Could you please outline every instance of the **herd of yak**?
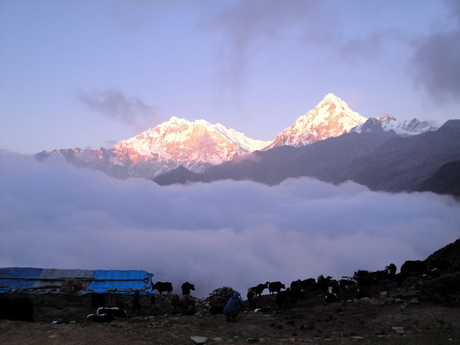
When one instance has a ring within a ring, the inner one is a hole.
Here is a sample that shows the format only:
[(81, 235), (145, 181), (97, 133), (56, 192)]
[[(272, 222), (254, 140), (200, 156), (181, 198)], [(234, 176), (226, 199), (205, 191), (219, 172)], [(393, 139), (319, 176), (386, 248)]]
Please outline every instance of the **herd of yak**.
[[(326, 304), (342, 300), (366, 297), (399, 287), (406, 281), (418, 282), (422, 281), (428, 282), (447, 275), (456, 277), (457, 283), (460, 276), (460, 268), (447, 259), (435, 258), (427, 262), (418, 260), (404, 262), (398, 274), (396, 265), (391, 264), (380, 271), (372, 271), (360, 270), (354, 273), (353, 277), (347, 277), (337, 280), (321, 275), (316, 279), (294, 280), (287, 286), (279, 281), (262, 283), (249, 288), (247, 292), (247, 307), (252, 309), (265, 307), (260, 304), (260, 297), (267, 288), (269, 293), (274, 296), (278, 308), (289, 308), (295, 306), (298, 300), (320, 295), (324, 296)], [(0, 298), (0, 319), (33, 321), (33, 304), (30, 298), (26, 296), (10, 298), (3, 294)], [(171, 298), (171, 306), (177, 310), (194, 314), (197, 309), (197, 299), (189, 295), (195, 289), (195, 285), (185, 282), (181, 287), (182, 295), (174, 294)], [(127, 317), (127, 312), (117, 308), (98, 308), (97, 313), (88, 315), (87, 319), (100, 322), (108, 322), (119, 317)], [(172, 282), (158, 282), (152, 284), (151, 304), (153, 305), (156, 299), (153, 291), (157, 290), (160, 295), (164, 292), (171, 294), (173, 290)], [(220, 312), (226, 300), (231, 296), (231, 291), (229, 296), (223, 296), (219, 305), (209, 304), (209, 312)], [(140, 308), (140, 302), (138, 293), (133, 296), (133, 314), (136, 308)], [(434, 293), (442, 294), (441, 290)]]
[[(358, 298), (367, 297), (402, 286), (405, 281), (420, 283), (422, 281), (431, 281), (447, 274), (454, 274), (458, 281), (460, 274), (460, 268), (447, 259), (441, 258), (434, 258), (426, 262), (418, 260), (409, 260), (404, 263), (398, 274), (396, 265), (392, 263), (380, 271), (357, 270), (352, 277), (347, 277), (337, 280), (322, 275), (315, 279), (311, 278), (303, 280), (299, 279), (291, 282), (289, 287), (279, 281), (262, 283), (249, 288), (247, 292), (247, 307), (253, 309), (266, 307), (261, 304), (261, 296), (266, 289), (274, 297), (277, 307), (285, 309), (295, 306), (298, 300), (313, 297), (320, 295), (324, 296), (326, 303), (332, 303), (341, 300), (347, 300)], [(187, 282), (182, 285), (182, 295), (172, 295), (171, 304), (173, 308), (189, 312), (197, 309), (195, 298), (190, 296), (190, 290), (194, 290), (194, 285)], [(173, 289), (171, 282), (159, 282), (152, 285), (153, 289), (158, 291), (160, 295), (164, 292), (171, 293)], [(217, 304), (210, 303), (209, 311), (217, 313), (221, 312), (227, 299), (231, 296), (232, 290), (227, 292), (228, 296), (224, 296)], [(439, 283), (437, 289), (429, 293), (444, 294), (450, 295), (451, 291), (447, 288), (439, 292)]]

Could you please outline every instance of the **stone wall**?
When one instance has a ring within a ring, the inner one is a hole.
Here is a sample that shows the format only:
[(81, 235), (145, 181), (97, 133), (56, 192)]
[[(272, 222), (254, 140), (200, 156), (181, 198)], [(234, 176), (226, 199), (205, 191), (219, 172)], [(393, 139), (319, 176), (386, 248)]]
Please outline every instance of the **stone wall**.
[[(19, 293), (6, 293), (8, 294), (3, 294), (5, 297), (12, 298), (27, 296), (32, 300), (33, 304), (38, 306), (58, 308), (67, 307), (95, 308), (100, 307), (118, 307), (128, 309), (132, 308), (133, 304), (133, 294), (129, 295), (121, 294), (96, 294), (74, 295), (59, 293), (29, 294)], [(141, 305), (144, 307), (150, 307), (150, 295), (141, 295), (140, 298)]]

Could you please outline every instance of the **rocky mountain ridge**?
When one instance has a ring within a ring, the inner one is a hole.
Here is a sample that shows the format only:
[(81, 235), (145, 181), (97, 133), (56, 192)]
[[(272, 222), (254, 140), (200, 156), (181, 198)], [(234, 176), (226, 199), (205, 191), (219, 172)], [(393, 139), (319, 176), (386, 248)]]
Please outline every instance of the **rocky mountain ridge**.
[[(209, 167), (232, 161), (238, 161), (255, 151), (267, 151), (280, 146), (300, 147), (353, 131), (360, 133), (363, 129), (366, 118), (351, 110), (345, 102), (332, 94), (328, 94), (315, 108), (297, 119), (292, 126), (283, 131), (271, 142), (251, 139), (233, 129), (228, 129), (220, 124), (212, 124), (204, 120), (197, 120), (192, 122), (174, 117), (154, 128), (145, 131), (139, 135), (119, 142), (111, 148), (89, 149), (57, 149), (50, 152), (42, 151), (35, 156), (39, 159), (44, 159), (53, 154), (61, 154), (70, 162), (77, 166), (101, 170), (111, 176), (118, 178), (153, 178), (171, 171), (181, 166), (194, 173), (202, 173)], [(381, 123), (384, 131), (398, 133), (398, 135), (415, 134), (436, 129), (415, 119), (408, 123), (400, 123), (390, 115), (385, 115), (374, 120)]]
[[(375, 121), (379, 121), (384, 131), (394, 130), (398, 135), (403, 136), (408, 136), (415, 135), (430, 131), (433, 131), (437, 129), (436, 127), (430, 125), (428, 122), (424, 121), (422, 122), (415, 118), (410, 121), (399, 121), (395, 119), (392, 115), (388, 114), (382, 114), (376, 118)], [(358, 133), (359, 133), (363, 130), (364, 122), (351, 130)]]
[(251, 139), (233, 129), (228, 129), (220, 124), (213, 125), (203, 120), (189, 121), (172, 116), (170, 120), (133, 138), (121, 141), (112, 147), (116, 157), (116, 163), (125, 166), (133, 166), (141, 164), (148, 165), (162, 165), (154, 175), (160, 173), (167, 167), (181, 165), (194, 172), (202, 172), (208, 166), (231, 160), (250, 152), (261, 149), (267, 142)]
[[(175, 183), (208, 182), (225, 179), (240, 180), (249, 180), (274, 186), (286, 179), (306, 176), (337, 184), (350, 180), (367, 186), (372, 190), (381, 190), (393, 192), (416, 190), (439, 169), (447, 163), (460, 160), (460, 120), (449, 120), (437, 130), (411, 136), (400, 136), (393, 130), (385, 131), (380, 121), (369, 119), (362, 127), (362, 131), (346, 133), (338, 137), (333, 137), (302, 147), (282, 146), (266, 151), (255, 152), (246, 158), (239, 161), (227, 162), (217, 166), (209, 167), (203, 174), (195, 174), (182, 168), (177, 169), (154, 179), (157, 184), (164, 185)], [(455, 194), (447, 190), (447, 194)]]
[(251, 139), (233, 129), (228, 129), (220, 124), (213, 125), (203, 120), (189, 121), (174, 117), (154, 128), (147, 130), (135, 137), (121, 141), (109, 149), (104, 148), (96, 149), (59, 149), (48, 152), (44, 151), (36, 155), (38, 159), (43, 159), (52, 154), (62, 154), (70, 162), (78, 166), (101, 170), (114, 177), (125, 179), (130, 178), (144, 178), (153, 177), (169, 171), (179, 166), (183, 166), (194, 172), (203, 172), (206, 167), (234, 159), (264, 147), (269, 142)]

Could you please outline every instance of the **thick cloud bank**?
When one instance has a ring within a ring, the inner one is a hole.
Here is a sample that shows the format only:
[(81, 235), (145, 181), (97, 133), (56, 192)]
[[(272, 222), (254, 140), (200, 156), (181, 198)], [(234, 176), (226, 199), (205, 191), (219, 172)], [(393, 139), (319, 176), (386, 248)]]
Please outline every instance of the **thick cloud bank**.
[(96, 269), (143, 269), (155, 273), (154, 281), (172, 281), (177, 293), (185, 280), (197, 286), (196, 296), (205, 296), (216, 288), (228, 285), (244, 293), (248, 287), (261, 282), (279, 280), (286, 283), (323, 274), (339, 278), (343, 275), (351, 275), (357, 269), (378, 270), (392, 262), (399, 267), (406, 259), (422, 259), (460, 236), (460, 205), (450, 197), (429, 193), (393, 194), (372, 192), (355, 182), (335, 186), (307, 178), (286, 181), (275, 188), (249, 182), (225, 182), (164, 187), (142, 180), (116, 180), (96, 171), (76, 168), (56, 157), (40, 164), (32, 158), (1, 151), (0, 159), (0, 266)]

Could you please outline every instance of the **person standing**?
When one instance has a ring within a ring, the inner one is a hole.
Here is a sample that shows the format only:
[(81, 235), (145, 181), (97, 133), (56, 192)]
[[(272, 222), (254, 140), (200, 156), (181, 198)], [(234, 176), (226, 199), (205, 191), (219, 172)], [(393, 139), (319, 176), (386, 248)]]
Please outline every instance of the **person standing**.
[(139, 290), (135, 290), (133, 298), (133, 315), (136, 310), (137, 310), (140, 315), (141, 313), (141, 306), (140, 299)]

